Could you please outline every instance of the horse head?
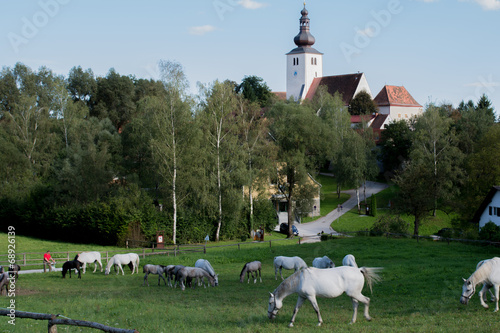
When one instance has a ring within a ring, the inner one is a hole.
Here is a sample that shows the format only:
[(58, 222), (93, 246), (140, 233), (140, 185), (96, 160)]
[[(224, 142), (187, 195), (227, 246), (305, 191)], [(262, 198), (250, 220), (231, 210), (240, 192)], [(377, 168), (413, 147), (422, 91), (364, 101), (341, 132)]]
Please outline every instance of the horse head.
[(279, 310), (281, 309), (282, 305), (281, 301), (277, 300), (274, 294), (270, 292), (268, 311), (268, 315), (269, 319), (274, 319), (276, 316)]
[(467, 279), (467, 280), (463, 278), (464, 283), (462, 289), (462, 294), (460, 299), (460, 303), (466, 305), (467, 305), (471, 297), (474, 295), (475, 291), (475, 284), (469, 279)]

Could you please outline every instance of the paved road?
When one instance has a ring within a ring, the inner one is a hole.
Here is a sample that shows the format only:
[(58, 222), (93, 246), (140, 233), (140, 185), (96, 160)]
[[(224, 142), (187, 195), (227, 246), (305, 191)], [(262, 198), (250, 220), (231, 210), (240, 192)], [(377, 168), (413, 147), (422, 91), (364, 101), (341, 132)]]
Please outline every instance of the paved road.
[[(357, 205), (356, 191), (354, 189), (346, 191), (342, 191), (342, 193), (346, 193), (350, 195), (350, 199), (343, 203), (341, 212), (336, 209), (325, 216), (311, 222), (302, 224), (297, 223), (293, 224), (297, 227), (300, 236), (305, 237), (304, 242), (312, 242), (319, 241), (318, 233), (322, 232), (332, 234), (338, 234), (330, 225), (334, 221)], [(367, 198), (387, 188), (388, 185), (376, 182), (368, 181), (366, 184), (366, 196)], [(363, 187), (359, 188), (360, 201), (364, 199), (363, 192)]]

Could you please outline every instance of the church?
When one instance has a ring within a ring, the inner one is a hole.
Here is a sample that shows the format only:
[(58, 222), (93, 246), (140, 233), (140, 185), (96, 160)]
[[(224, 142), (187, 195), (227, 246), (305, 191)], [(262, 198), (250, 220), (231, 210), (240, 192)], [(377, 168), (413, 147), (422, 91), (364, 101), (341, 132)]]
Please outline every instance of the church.
[[(292, 99), (298, 102), (308, 99), (312, 100), (319, 86), (326, 86), (329, 93), (333, 95), (337, 92), (341, 94), (344, 103), (347, 107), (356, 95), (362, 91), (368, 93), (378, 107), (378, 113), (372, 115), (362, 116), (368, 126), (373, 128), (374, 132), (382, 130), (387, 123), (403, 119), (408, 120), (413, 117), (420, 115), (423, 111), (423, 107), (417, 102), (403, 86), (385, 85), (374, 98), (364, 73), (349, 74), (328, 76), (323, 76), (323, 54), (314, 48), (315, 39), (310, 32), (310, 20), (304, 3), (299, 22), (300, 29), (294, 40), (296, 47), (286, 54), (286, 92), (276, 93), (280, 98)], [(362, 120), (360, 116), (351, 116), (351, 124), (355, 125)]]

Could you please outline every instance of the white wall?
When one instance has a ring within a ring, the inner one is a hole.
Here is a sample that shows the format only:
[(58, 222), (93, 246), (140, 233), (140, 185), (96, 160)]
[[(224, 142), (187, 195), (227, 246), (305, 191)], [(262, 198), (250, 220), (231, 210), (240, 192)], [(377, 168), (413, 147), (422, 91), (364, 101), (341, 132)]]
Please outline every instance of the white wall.
[[(482, 214), (479, 220), (479, 228), (481, 228), (487, 223), (491, 221), (492, 222), (500, 226), (500, 213), (496, 213), (500, 211), (500, 191), (497, 191), (489, 205), (487, 206), (485, 210)], [(490, 215), (490, 206), (492, 209), (492, 215)]]
[(421, 107), (414, 107), (396, 106), (392, 106), (388, 107), (384, 106), (379, 108), (379, 113), (384, 114), (390, 114), (392, 120), (397, 121), (404, 119), (404, 120), (408, 120), (414, 117), (421, 115), (423, 112), (423, 108)]
[[(287, 54), (287, 79), (286, 98), (289, 99), (292, 95), (297, 102), (300, 99), (304, 99), (315, 77), (322, 77), (322, 54), (314, 53), (300, 53), (298, 54)], [(294, 59), (298, 59), (298, 65), (294, 65)], [(311, 64), (311, 58), (317, 60)]]

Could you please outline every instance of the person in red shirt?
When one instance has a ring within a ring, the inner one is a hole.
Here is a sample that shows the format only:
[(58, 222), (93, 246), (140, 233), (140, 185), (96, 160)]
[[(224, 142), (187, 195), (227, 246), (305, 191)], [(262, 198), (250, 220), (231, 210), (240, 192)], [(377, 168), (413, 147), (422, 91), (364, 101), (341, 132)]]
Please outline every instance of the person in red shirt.
[(51, 257), (50, 250), (48, 250), (44, 255), (43, 261), (44, 271), (45, 273), (46, 271), (46, 266), (47, 264), (49, 268), (49, 272), (53, 271), (52, 270), (52, 263), (54, 264), (56, 263), (54, 259)]

